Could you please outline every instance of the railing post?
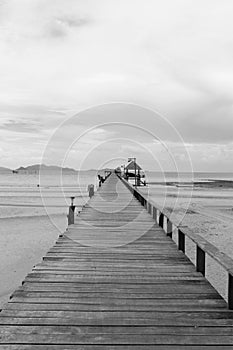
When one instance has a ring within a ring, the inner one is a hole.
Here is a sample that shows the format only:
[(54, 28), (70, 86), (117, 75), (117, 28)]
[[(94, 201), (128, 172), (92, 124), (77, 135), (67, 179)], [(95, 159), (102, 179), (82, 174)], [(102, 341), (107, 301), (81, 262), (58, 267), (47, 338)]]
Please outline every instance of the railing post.
[(152, 208), (151, 203), (148, 202), (148, 204), (147, 209), (149, 214), (151, 214), (151, 206)]
[(197, 272), (201, 272), (203, 275), (204, 277), (205, 275), (205, 253), (197, 244), (196, 249), (196, 270)]
[(169, 219), (168, 217), (167, 220), (167, 237), (168, 235), (171, 239), (172, 237), (172, 232), (173, 226), (172, 228), (172, 223)]
[(159, 217), (159, 225), (162, 229), (164, 226), (164, 215), (161, 211)]
[(140, 202), (142, 205), (143, 207), (144, 205), (144, 199), (141, 194), (139, 194), (140, 198)]
[(155, 221), (156, 223), (157, 221), (157, 210), (153, 205), (153, 218)]
[(75, 197), (70, 197), (71, 199), (71, 205), (69, 206), (68, 221), (68, 225), (74, 224), (74, 214), (75, 210), (74, 201)]
[(92, 198), (90, 197), (94, 196), (94, 185), (93, 184), (89, 184), (88, 187), (89, 197)]
[(228, 277), (228, 308), (231, 310), (233, 310), (233, 277), (229, 272)]
[(178, 229), (178, 249), (182, 251), (184, 254), (185, 252), (185, 236), (183, 232)]

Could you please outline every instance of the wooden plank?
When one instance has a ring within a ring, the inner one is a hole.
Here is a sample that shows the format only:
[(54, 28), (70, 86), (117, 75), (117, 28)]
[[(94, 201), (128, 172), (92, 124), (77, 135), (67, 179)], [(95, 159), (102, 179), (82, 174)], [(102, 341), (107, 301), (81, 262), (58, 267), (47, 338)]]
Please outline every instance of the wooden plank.
[[(30, 344), (31, 345), (18, 344), (0, 345), (0, 350), (39, 350), (43, 349), (44, 350), (64, 350), (64, 345), (60, 345), (58, 344), (54, 345), (42, 344), (36, 345)], [(98, 345), (75, 345), (67, 344), (65, 346), (65, 350), (122, 350), (122, 345), (102, 345), (104, 344)], [(191, 346), (193, 345), (172, 345), (166, 344), (168, 345), (156, 345), (156, 350), (197, 350), (197, 345)], [(155, 345), (140, 345), (124, 345), (124, 350), (155, 350)], [(215, 345), (214, 350), (232, 350), (232, 345)], [(198, 350), (213, 350), (213, 345), (199, 345)]]
[(121, 299), (140, 300), (154, 300), (158, 299), (173, 300), (179, 299), (184, 300), (196, 299), (200, 301), (200, 300), (213, 299), (222, 300), (219, 294), (215, 293), (204, 293), (202, 294), (197, 291), (190, 293), (183, 293), (181, 290), (179, 294), (169, 293), (167, 292), (163, 294), (161, 293), (132, 293), (122, 292), (117, 294), (109, 292), (97, 292), (99, 291), (91, 292), (72, 292), (58, 291), (54, 292), (41, 290), (43, 291), (35, 291), (31, 292), (21, 291), (17, 291), (13, 293), (13, 297), (9, 302), (18, 302), (22, 300), (26, 303), (35, 300), (51, 299), (51, 303), (57, 300), (61, 300), (67, 302), (74, 299), (75, 301), (79, 300), (81, 302), (84, 300), (88, 300), (92, 298), (96, 299), (103, 298), (104, 300), (110, 298), (113, 302), (116, 298), (120, 302)]
[(152, 311), (159, 311), (157, 312), (166, 311), (176, 312), (193, 311), (216, 311), (220, 310), (225, 309), (226, 306), (224, 302), (213, 300), (208, 300), (208, 302), (192, 300), (184, 300), (184, 302), (176, 300), (168, 304), (168, 300), (161, 299), (160, 302), (154, 300), (150, 303), (146, 303), (144, 299), (140, 303), (136, 303), (135, 300), (131, 303), (126, 299), (126, 303), (118, 302), (115, 303), (111, 301), (110, 303), (98, 300), (91, 302), (84, 302), (72, 300), (62, 301), (58, 302), (56, 299), (52, 302), (49, 300), (33, 302), (28, 301), (27, 303), (23, 302), (13, 302), (8, 305), (8, 310), (37, 311), (68, 311), (72, 308), (73, 311), (89, 311), (90, 309), (93, 311), (129, 311), (127, 312), (136, 311)]
[(96, 317), (93, 312), (88, 319), (84, 316), (87, 315), (79, 311), (80, 316), (76, 315), (76, 318), (66, 317), (14, 317), (10, 316), (0, 317), (0, 325), (36, 325), (47, 326), (51, 325), (62, 326), (60, 325), (69, 326), (110, 326), (136, 326), (134, 327), (143, 326), (169, 326), (173, 327), (180, 326), (188, 326), (196, 328), (202, 326), (212, 327), (217, 326), (223, 327), (228, 326), (233, 326), (233, 320), (224, 317), (220, 318), (200, 318), (200, 315), (196, 315), (192, 314), (191, 317), (186, 318), (186, 313), (183, 313), (180, 318), (174, 319), (178, 315), (170, 313), (166, 317), (160, 318), (161, 314), (153, 318), (148, 316), (142, 315), (144, 317), (139, 318), (123, 317), (123, 314), (116, 318), (114, 313), (110, 313), (104, 317)]
[[(147, 334), (152, 335), (161, 334), (170, 335), (168, 334), (181, 335), (189, 335), (195, 333), (195, 335), (209, 335), (213, 334), (224, 335), (233, 335), (233, 327), (225, 326), (227, 327), (205, 327), (207, 326), (196, 327), (193, 331), (193, 327), (187, 326), (168, 327), (166, 326), (141, 326), (137, 327), (131, 326), (113, 326), (73, 326), (72, 330), (73, 334), (80, 334), (84, 335), (89, 334), (98, 334), (96, 335), (105, 334), (110, 334), (143, 335)], [(17, 325), (15, 326), (5, 326), (1, 327), (0, 331), (0, 335), (9, 334), (15, 334), (19, 333), (28, 335), (35, 334), (65, 334), (70, 335), (70, 326), (21, 326)]]
[(31, 318), (35, 317), (48, 318), (68, 318), (70, 319), (81, 318), (85, 321), (92, 321), (92, 319), (101, 320), (102, 323), (104, 320), (113, 319), (138, 319), (140, 320), (144, 318), (153, 320), (158, 318), (162, 319), (165, 318), (177, 318), (175, 319), (184, 318), (187, 320), (191, 319), (229, 319), (233, 321), (233, 313), (231, 313), (227, 310), (220, 310), (222, 311), (215, 310), (201, 311), (203, 310), (190, 311), (186, 312), (182, 310), (180, 311), (175, 310), (147, 311), (121, 311), (115, 310), (103, 311), (99, 310), (95, 311), (90, 308), (91, 311), (79, 311), (81, 310), (73, 311), (73, 304), (69, 310), (43, 310), (45, 311), (37, 310), (16, 310), (11, 310), (10, 307), (11, 303), (9, 303), (8, 307), (2, 310), (1, 315), (3, 317), (14, 317)]
[(30, 335), (18, 333), (16, 334), (8, 333), (2, 336), (3, 342), (14, 343), (16, 342), (26, 344), (55, 344), (73, 344), (78, 345), (89, 344), (98, 345), (96, 344), (105, 345), (111, 344), (124, 345), (160, 345), (161, 343), (167, 345), (185, 345), (189, 344), (194, 345), (201, 345), (206, 344), (215, 346), (216, 345), (229, 345), (233, 343), (233, 336), (229, 334), (227, 335), (214, 335), (216, 334), (206, 335), (195, 334), (187, 335), (179, 335), (174, 334), (170, 335), (157, 334), (153, 335), (149, 334), (145, 336), (134, 334), (127, 335), (121, 334), (102, 334), (104, 333), (96, 334), (75, 334), (36, 334)]

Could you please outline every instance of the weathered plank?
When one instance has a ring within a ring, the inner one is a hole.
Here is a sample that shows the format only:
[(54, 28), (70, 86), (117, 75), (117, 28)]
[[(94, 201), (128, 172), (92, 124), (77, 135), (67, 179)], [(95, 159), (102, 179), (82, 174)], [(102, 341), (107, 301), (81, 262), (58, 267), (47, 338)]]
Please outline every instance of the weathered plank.
[[(0, 350), (42, 350), (40, 349), (47, 350), (105, 350), (122, 350), (122, 346), (123, 345), (83, 345), (85, 344), (80, 345), (76, 345), (66, 344), (64, 349), (64, 345), (58, 345), (60, 344), (52, 345), (45, 344), (37, 345), (32, 344), (28, 345), (17, 344), (19, 345), (0, 345)], [(214, 345), (201, 345), (197, 347), (196, 345), (192, 346), (193, 345), (156, 345), (156, 349), (154, 345), (124, 345), (123, 348), (125, 350), (166, 350), (213, 350), (213, 346)], [(229, 345), (215, 345), (214, 350), (232, 350), (233, 346)]]

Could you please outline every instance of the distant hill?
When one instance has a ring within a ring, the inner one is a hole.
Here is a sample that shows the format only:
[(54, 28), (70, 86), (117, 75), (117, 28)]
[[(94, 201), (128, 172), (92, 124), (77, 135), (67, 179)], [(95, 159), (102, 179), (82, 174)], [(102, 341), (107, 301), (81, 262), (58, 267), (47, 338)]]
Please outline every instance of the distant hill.
[[(22, 166), (14, 170), (13, 171), (14, 173), (25, 174), (39, 174), (40, 172), (47, 173), (59, 172), (66, 173), (77, 173), (88, 174), (92, 173), (93, 174), (102, 173), (111, 170), (107, 168), (98, 170), (96, 169), (82, 170), (74, 170), (76, 169), (66, 167), (62, 168), (58, 166), (52, 165), (38, 164), (34, 164), (36, 165), (31, 165), (26, 167), (22, 167)], [(12, 170), (9, 169), (9, 172), (12, 172)]]
[(0, 167), (0, 173), (10, 173), (13, 171), (11, 169), (3, 167)]
[(75, 169), (64, 167), (66, 168), (62, 168), (58, 166), (54, 166), (54, 165), (49, 166), (42, 164), (43, 165), (37, 164), (33, 165), (32, 165), (25, 167), (20, 167), (14, 170), (15, 173), (26, 174), (37, 174), (40, 172), (44, 172), (48, 173), (55, 172), (65, 172), (69, 173), (72, 172), (76, 172), (76, 170)]

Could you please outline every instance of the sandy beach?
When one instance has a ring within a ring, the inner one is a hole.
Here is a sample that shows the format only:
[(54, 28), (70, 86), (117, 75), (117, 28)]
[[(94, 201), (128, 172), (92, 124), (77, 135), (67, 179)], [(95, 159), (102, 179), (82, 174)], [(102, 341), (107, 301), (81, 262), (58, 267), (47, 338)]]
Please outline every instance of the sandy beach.
[(44, 216), (30, 217), (24, 217), (1, 219), (0, 232), (0, 274), (1, 278), (0, 291), (0, 306), (7, 301), (10, 295), (21, 283), (25, 277), (35, 264), (40, 262), (42, 257), (55, 242), (60, 232), (54, 224), (55, 223), (64, 231), (67, 224), (66, 217), (57, 215), (52, 216), (53, 223), (45, 214)]

